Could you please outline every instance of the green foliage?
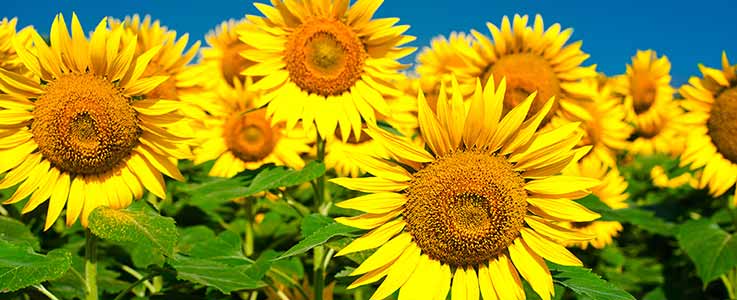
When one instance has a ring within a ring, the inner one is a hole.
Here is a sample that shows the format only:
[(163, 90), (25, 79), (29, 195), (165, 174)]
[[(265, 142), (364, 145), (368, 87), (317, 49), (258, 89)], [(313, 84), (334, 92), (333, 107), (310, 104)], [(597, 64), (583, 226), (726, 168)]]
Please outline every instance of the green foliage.
[(590, 269), (580, 267), (564, 266), (549, 263), (549, 268), (553, 275), (554, 281), (572, 290), (578, 294), (584, 295), (594, 300), (632, 300), (636, 299), (632, 295), (604, 280), (596, 274), (592, 273)]
[(355, 228), (338, 223), (329, 218), (317, 214), (313, 214), (303, 218), (302, 229), (302, 236), (305, 238), (292, 247), (279, 257), (281, 259), (289, 257), (303, 253), (319, 245), (323, 244), (333, 237), (340, 236), (345, 236), (351, 233), (360, 230)]
[(40, 249), (39, 241), (30, 231), (26, 226), (26, 225), (14, 219), (2, 216), (0, 216), (0, 240), (2, 240), (17, 244), (22, 243), (26, 243), (32, 246), (35, 251)]
[(6, 292), (13, 291), (52, 279), (60, 277), (70, 268), (72, 255), (69, 251), (62, 249), (53, 250), (45, 255), (34, 252), (32, 247), (27, 243), (14, 243), (4, 240), (0, 240), (0, 292)]
[(101, 238), (113, 241), (127, 243), (135, 243), (137, 247), (144, 247), (139, 251), (155, 251), (166, 256), (172, 256), (174, 252), (174, 248), (177, 242), (178, 236), (174, 220), (168, 217), (164, 217), (155, 212), (151, 211), (145, 204), (141, 203), (122, 210), (118, 210), (105, 207), (98, 207), (89, 215), (89, 229), (97, 236)]
[(698, 219), (689, 221), (679, 226), (677, 237), (679, 245), (688, 255), (696, 266), (697, 273), (705, 285), (711, 281), (718, 278), (725, 273), (737, 265), (737, 239), (734, 234), (730, 234), (721, 229), (718, 225), (706, 219)]

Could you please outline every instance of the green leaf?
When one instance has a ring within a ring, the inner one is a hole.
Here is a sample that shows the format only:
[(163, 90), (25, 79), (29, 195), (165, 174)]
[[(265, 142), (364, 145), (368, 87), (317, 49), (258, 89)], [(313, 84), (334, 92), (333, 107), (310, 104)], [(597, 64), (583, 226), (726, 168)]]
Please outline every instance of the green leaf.
[(348, 236), (353, 232), (359, 231), (360, 229), (355, 228), (338, 223), (327, 217), (315, 214), (304, 217), (302, 224), (303, 234), (304, 239), (288, 250), (276, 259), (282, 259), (303, 253), (319, 245), (323, 244), (333, 237), (338, 236)]
[(34, 252), (31, 246), (25, 243), (15, 244), (4, 240), (0, 240), (0, 292), (10, 292), (49, 280), (60, 277), (70, 268), (72, 256), (70, 252), (64, 249), (59, 249), (53, 250), (46, 255), (39, 254)]
[(226, 294), (233, 291), (249, 289), (257, 289), (266, 285), (259, 280), (254, 279), (248, 275), (250, 266), (233, 267), (225, 264), (210, 260), (198, 258), (192, 258), (178, 255), (174, 258), (169, 260), (170, 265), (177, 270), (177, 278), (208, 286), (213, 287)]
[(178, 236), (174, 220), (168, 217), (164, 217), (154, 212), (148, 211), (144, 209), (130, 208), (123, 210), (118, 210), (105, 207), (98, 207), (89, 215), (89, 229), (96, 235), (101, 238), (117, 242), (131, 243), (135, 243), (142, 247), (147, 247), (167, 256), (172, 256), (174, 253), (174, 248), (177, 242)]
[(698, 276), (702, 279), (704, 286), (737, 265), (737, 239), (723, 230), (716, 224), (706, 219), (701, 219), (697, 220), (691, 220), (686, 222), (680, 226), (676, 237), (680, 246), (687, 254), (695, 264)]
[(14, 243), (24, 242), (29, 244), (36, 250), (40, 250), (40, 245), (38, 240), (36, 236), (31, 233), (30, 229), (21, 222), (17, 220), (4, 216), (0, 216), (0, 240), (8, 241)]
[(251, 178), (248, 176), (238, 176), (228, 179), (219, 179), (198, 185), (189, 191), (191, 195), (191, 204), (201, 208), (206, 211), (212, 211), (221, 204), (236, 198), (249, 196), (257, 193), (282, 187), (287, 187), (296, 186), (314, 179), (324, 174), (326, 170), (324, 164), (318, 162), (312, 161), (305, 166), (302, 170), (295, 170), (284, 167), (271, 166), (263, 168), (258, 174)]
[[(85, 283), (84, 277), (84, 259), (79, 256), (73, 256), (71, 262), (71, 266), (64, 275), (56, 279), (49, 280), (48, 288), (56, 295), (63, 299), (73, 299), (75, 298), (84, 299), (84, 291), (83, 287)], [(117, 279), (122, 275), (118, 272), (110, 269), (108, 264), (98, 261), (98, 271), (97, 275), (98, 283), (98, 289), (111, 294), (117, 293), (127, 288), (130, 283)]]
[(189, 256), (195, 258), (202, 258), (232, 266), (238, 266), (249, 265), (253, 263), (253, 261), (245, 256), (242, 251), (242, 242), (238, 234), (231, 231), (224, 231), (218, 237), (211, 239), (206, 239), (192, 245)]
[(602, 202), (595, 196), (590, 195), (582, 199), (578, 200), (579, 203), (596, 212), (602, 215), (601, 221), (617, 221), (634, 225), (639, 227), (644, 230), (665, 236), (671, 236), (675, 235), (675, 224), (666, 221), (656, 216), (654, 212), (639, 208), (632, 207), (621, 209), (612, 209)]
[(576, 293), (590, 298), (594, 300), (634, 300), (635, 298), (625, 291), (604, 280), (599, 276), (593, 273), (588, 269), (580, 267), (566, 266), (548, 263), (548, 265), (556, 282), (570, 289)]

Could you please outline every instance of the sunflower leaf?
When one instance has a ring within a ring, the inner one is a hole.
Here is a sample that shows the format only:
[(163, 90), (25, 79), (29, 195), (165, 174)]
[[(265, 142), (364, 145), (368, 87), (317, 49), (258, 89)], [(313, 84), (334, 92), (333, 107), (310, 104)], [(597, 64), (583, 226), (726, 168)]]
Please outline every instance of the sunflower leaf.
[(26, 243), (14, 243), (0, 239), (0, 293), (13, 291), (49, 280), (61, 277), (71, 267), (71, 252), (65, 249), (57, 249), (53, 250), (46, 255), (39, 254), (33, 251), (32, 247)]
[(578, 294), (588, 297), (593, 300), (635, 300), (633, 296), (620, 288), (602, 279), (599, 275), (592, 273), (590, 269), (580, 267), (559, 265), (552, 263), (547, 264), (556, 282), (568, 288)]
[(36, 236), (31, 233), (30, 229), (21, 222), (12, 218), (0, 216), (0, 239), (2, 240), (9, 241), (15, 243), (25, 242), (32, 246), (34, 250), (39, 250), (40, 248), (39, 242)]
[(233, 199), (252, 195), (261, 192), (271, 190), (282, 187), (289, 187), (296, 186), (315, 179), (325, 173), (325, 165), (316, 161), (312, 161), (305, 166), (302, 170), (295, 170), (284, 167), (271, 166), (262, 168), (254, 177), (252, 172), (245, 172), (241, 175), (227, 179), (218, 179), (194, 186), (188, 191), (191, 196), (190, 204), (198, 207), (207, 212), (211, 212), (220, 205)]
[(215, 288), (226, 294), (236, 290), (256, 289), (265, 286), (263, 282), (248, 275), (251, 271), (251, 265), (244, 265), (236, 267), (228, 265), (215, 261), (202, 258), (194, 258), (179, 255), (169, 260), (169, 264), (177, 270), (177, 278)]
[(695, 264), (698, 276), (702, 279), (704, 286), (713, 280), (718, 278), (723, 274), (737, 265), (737, 237), (728, 233), (720, 228), (718, 225), (707, 219), (701, 219), (697, 220), (690, 220), (679, 226), (679, 230), (676, 236), (680, 247), (683, 249)]
[(327, 217), (317, 214), (312, 214), (304, 218), (301, 226), (303, 239), (276, 259), (282, 259), (303, 253), (317, 246), (325, 243), (331, 238), (338, 236), (348, 236), (353, 232), (360, 230), (360, 229), (355, 228), (338, 223)]
[(591, 210), (603, 215), (600, 220), (605, 221), (617, 221), (634, 225), (649, 232), (666, 236), (672, 236), (676, 234), (675, 224), (662, 219), (656, 216), (654, 212), (641, 208), (635, 208), (633, 207), (613, 210), (595, 196), (590, 195), (577, 201), (578, 202)]
[(101, 238), (123, 243), (135, 243), (142, 247), (146, 247), (167, 256), (172, 256), (174, 253), (174, 248), (177, 242), (178, 236), (174, 220), (168, 217), (164, 217), (150, 210), (144, 209), (140, 209), (137, 206), (122, 210), (118, 210), (105, 207), (98, 207), (89, 215), (89, 229), (96, 235)]

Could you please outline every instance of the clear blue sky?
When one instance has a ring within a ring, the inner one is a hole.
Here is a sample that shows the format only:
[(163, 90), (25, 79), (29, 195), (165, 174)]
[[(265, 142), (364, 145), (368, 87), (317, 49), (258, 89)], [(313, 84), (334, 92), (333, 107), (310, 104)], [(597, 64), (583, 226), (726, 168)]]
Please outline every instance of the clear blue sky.
[[(401, 23), (411, 25), (410, 34), (418, 38), (414, 45), (420, 48), (428, 44), (431, 38), (441, 34), (446, 35), (453, 31), (468, 31), (473, 28), (488, 33), (484, 24), (488, 21), (498, 24), (504, 15), (541, 13), (547, 25), (557, 22), (566, 27), (574, 28), (573, 40), (584, 40), (583, 49), (591, 55), (586, 64), (598, 64), (599, 70), (611, 75), (624, 72), (626, 64), (638, 49), (653, 49), (668, 56), (673, 64), (672, 73), (675, 85), (685, 83), (689, 76), (698, 74), (698, 62), (718, 68), (722, 50), (726, 50), (733, 62), (737, 64), (737, 25), (736, 21), (737, 1), (729, 0), (675, 1), (659, 0), (588, 1), (452, 0), (386, 0), (376, 15), (383, 17), (400, 17)], [(134, 13), (149, 14), (161, 20), (163, 24), (181, 33), (189, 32), (192, 37), (200, 39), (212, 28), (223, 20), (257, 13), (251, 1), (132, 0), (128, 1), (56, 0), (4, 0), (1, 16), (18, 17), (21, 25), (33, 25), (40, 31), (48, 31), (54, 15), (60, 11), (70, 18), (72, 10), (78, 14), (86, 30), (91, 30), (103, 16), (123, 17)]]

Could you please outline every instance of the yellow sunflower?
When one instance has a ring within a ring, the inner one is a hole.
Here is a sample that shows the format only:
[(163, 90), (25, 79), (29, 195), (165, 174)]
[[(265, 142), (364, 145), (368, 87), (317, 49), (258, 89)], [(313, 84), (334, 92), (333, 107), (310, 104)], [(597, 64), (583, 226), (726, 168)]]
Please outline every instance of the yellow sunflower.
[(71, 225), (81, 216), (82, 224), (86, 226), (88, 214), (97, 206), (125, 207), (143, 195), (144, 188), (160, 198), (166, 198), (163, 174), (179, 180), (184, 180), (177, 168), (177, 159), (190, 157), (191, 153), (175, 145), (186, 139), (166, 128), (168, 124), (179, 121), (178, 101), (140, 98), (167, 80), (168, 76), (142, 76), (150, 61), (158, 52), (158, 46), (136, 57), (136, 38), (127, 38), (122, 29), (108, 30), (106, 18), (100, 21), (88, 41), (76, 15), (72, 15), (71, 36), (62, 15), (58, 14), (50, 28), (50, 45), (34, 30), (30, 31), (34, 47), (28, 48), (15, 39), (14, 48), (24, 64), (34, 75), (27, 76), (0, 68), (0, 90), (7, 94), (0, 95), (0, 173), (8, 171), (0, 183), (0, 189), (19, 185), (15, 193), (4, 204), (14, 203), (31, 196), (21, 212), (27, 213), (50, 198), (45, 228), (50, 228), (66, 204), (66, 224)]
[(253, 27), (244, 19), (241, 20), (230, 20), (223, 22), (213, 30), (208, 33), (205, 38), (208, 46), (202, 49), (202, 57), (200, 63), (205, 68), (220, 79), (216, 81), (208, 80), (208, 82), (213, 83), (219, 82), (228, 84), (232, 86), (235, 78), (241, 82), (245, 82), (245, 76), (240, 74), (246, 67), (254, 65), (255, 62), (246, 59), (239, 53), (247, 49), (252, 49), (248, 45), (239, 40), (239, 34)]
[(29, 72), (23, 65), (22, 61), (17, 54), (13, 45), (14, 39), (17, 39), (20, 44), (27, 46), (31, 44), (31, 31), (34, 29), (30, 26), (26, 27), (16, 32), (17, 18), (10, 19), (4, 18), (0, 21), (0, 68), (17, 73)]
[(528, 26), (528, 16), (515, 15), (512, 22), (505, 16), (502, 20), (501, 29), (493, 24), (487, 23), (492, 39), (474, 29), (471, 33), (476, 39), (473, 51), (462, 51), (468, 64), (465, 68), (456, 68), (455, 72), (461, 86), (474, 86), (476, 76), (484, 82), (492, 75), (498, 82), (505, 77), (508, 85), (504, 106), (504, 114), (518, 105), (530, 94), (536, 91), (538, 95), (531, 108), (532, 115), (540, 110), (549, 98), (554, 97), (556, 102), (546, 118), (544, 124), (557, 112), (558, 102), (568, 101), (572, 92), (576, 92), (577, 85), (575, 83), (582, 79), (596, 77), (595, 64), (584, 68), (580, 65), (590, 56), (580, 50), (583, 42), (579, 41), (566, 45), (572, 34), (572, 29), (561, 30), (561, 26), (556, 23), (546, 29), (541, 16), (536, 14), (532, 27)]
[[(422, 87), (430, 106), (434, 108), (434, 103), (436, 95), (439, 91), (440, 83), (450, 84), (451, 80), (451, 74), (457, 74), (457, 76), (471, 75), (463, 69), (468, 68), (468, 63), (465, 59), (469, 56), (472, 56), (474, 40), (472, 36), (464, 33), (452, 32), (448, 38), (441, 36), (432, 39), (430, 47), (425, 47), (417, 57), (417, 66), (416, 71), (419, 76)], [(475, 78), (457, 78), (461, 85), (461, 89), (465, 96), (472, 93), (475, 88)]]
[(310, 1), (272, 0), (273, 6), (259, 3), (254, 4), (266, 17), (248, 16), (259, 30), (241, 35), (241, 39), (253, 48), (240, 52), (244, 57), (258, 63), (245, 69), (242, 74), (250, 76), (264, 76), (253, 87), (267, 92), (257, 106), (268, 104), (267, 114), (274, 122), (287, 121), (287, 128), (292, 128), (301, 119), (306, 130), (312, 129), (315, 124), (320, 135), (325, 138), (333, 133), (338, 126), (343, 136), (349, 136), (351, 131), (358, 137), (364, 121), (374, 125), (377, 113), (389, 116), (390, 108), (383, 97), (401, 94), (390, 83), (403, 77), (397, 72), (407, 67), (396, 61), (413, 52), (415, 48), (398, 48), (415, 39), (403, 34), (410, 26), (394, 26), (398, 18), (372, 19), (382, 0), (359, 0), (349, 7), (349, 1), (342, 0), (326, 1)]
[(670, 85), (671, 78), (670, 74), (671, 64), (666, 56), (657, 57), (656, 51), (651, 50), (637, 52), (636, 56), (632, 57), (632, 64), (627, 64), (626, 73), (615, 78), (615, 91), (624, 97), (624, 102), (628, 110), (628, 121), (632, 121), (639, 132), (654, 132), (664, 125), (660, 123), (666, 121), (662, 116), (662, 112), (673, 100), (674, 89)]
[(283, 124), (273, 125), (267, 116), (264, 109), (257, 109), (253, 103), (258, 101), (259, 94), (249, 91), (248, 86), (235, 79), (233, 88), (227, 85), (221, 85), (214, 94), (214, 98), (208, 98), (204, 94), (200, 99), (207, 113), (203, 120), (203, 130), (197, 132), (199, 146), (194, 151), (196, 165), (211, 160), (216, 160), (209, 174), (210, 176), (231, 177), (246, 169), (256, 169), (265, 164), (272, 163), (299, 169), (305, 165), (300, 155), (311, 150), (302, 130), (285, 130)]
[(627, 151), (631, 154), (640, 154), (649, 155), (657, 153), (662, 153), (677, 156), (684, 150), (686, 138), (685, 127), (681, 121), (684, 115), (684, 113), (678, 102), (672, 101), (659, 107), (654, 114), (648, 117), (653, 121), (651, 127), (635, 127), (634, 134), (635, 138), (630, 143)]
[(554, 117), (551, 123), (552, 127), (558, 127), (567, 122), (581, 122), (584, 135), (580, 145), (591, 145), (592, 149), (589, 155), (594, 156), (609, 166), (616, 166), (616, 154), (628, 146), (628, 139), (631, 134), (632, 129), (626, 121), (626, 111), (620, 100), (612, 95), (610, 86), (604, 77), (598, 78), (588, 78), (578, 83), (579, 87), (572, 97), (575, 101), (561, 102), (561, 117)]
[(700, 188), (708, 187), (710, 194), (714, 196), (722, 195), (733, 186), (737, 180), (737, 143), (735, 139), (737, 132), (737, 125), (735, 121), (737, 117), (737, 65), (730, 65), (726, 53), (722, 53), (722, 70), (715, 69), (699, 65), (704, 78), (691, 77), (686, 85), (682, 86), (679, 91), (684, 98), (683, 107), (688, 111), (682, 119), (689, 129), (688, 142), (685, 150), (681, 156), (681, 165), (690, 165), (692, 169), (704, 168), (699, 183)]
[(452, 96), (449, 101), (438, 101), (437, 114), (433, 113), (423, 95), (419, 95), (419, 115), (421, 135), (427, 143), (430, 151), (381, 129), (372, 128), (365, 131), (384, 145), (395, 161), (357, 154), (353, 158), (362, 161), (362, 167), (377, 177), (332, 179), (335, 184), (370, 194), (340, 202), (337, 206), (366, 212), (360, 216), (336, 218), (342, 224), (371, 231), (360, 237), (340, 251), (339, 255), (375, 248), (379, 248), (351, 274), (361, 276), (349, 288), (375, 282), (387, 276), (370, 299), (384, 299), (399, 289), (399, 299), (445, 299), (450, 290), (453, 299), (478, 299), (480, 294), (486, 299), (525, 299), (519, 273), (542, 299), (548, 300), (554, 292), (552, 279), (544, 259), (563, 265), (581, 265), (580, 261), (564, 247), (553, 241), (588, 240), (590, 236), (555, 225), (559, 221), (583, 222), (592, 221), (600, 216), (571, 200), (589, 194), (589, 189), (599, 185), (599, 180), (583, 177), (558, 175), (563, 168), (587, 152), (588, 148), (572, 150), (582, 136), (575, 131), (579, 124), (572, 123), (554, 130), (539, 132), (538, 127), (553, 105), (552, 99), (525, 121), (535, 96), (531, 95), (501, 119), (506, 85), (503, 79), (496, 89), (492, 77), (483, 90), (479, 81), (470, 102), (470, 109), (465, 109), (458, 84), (452, 83)]
[[(616, 165), (612, 166), (602, 161), (596, 156), (587, 155), (577, 164), (573, 164), (564, 170), (563, 174), (567, 175), (588, 177), (601, 180), (601, 184), (591, 189), (594, 196), (612, 209), (620, 209), (628, 207), (627, 201), (628, 195), (626, 192), (628, 186), (627, 182), (617, 169)], [(595, 248), (600, 249), (612, 243), (613, 239), (623, 229), (621, 223), (614, 221), (591, 221), (587, 222), (572, 222), (564, 223), (565, 227), (581, 231), (582, 232), (594, 236), (594, 239), (583, 241), (571, 241), (567, 245), (574, 245), (579, 247), (585, 249), (590, 245)]]

